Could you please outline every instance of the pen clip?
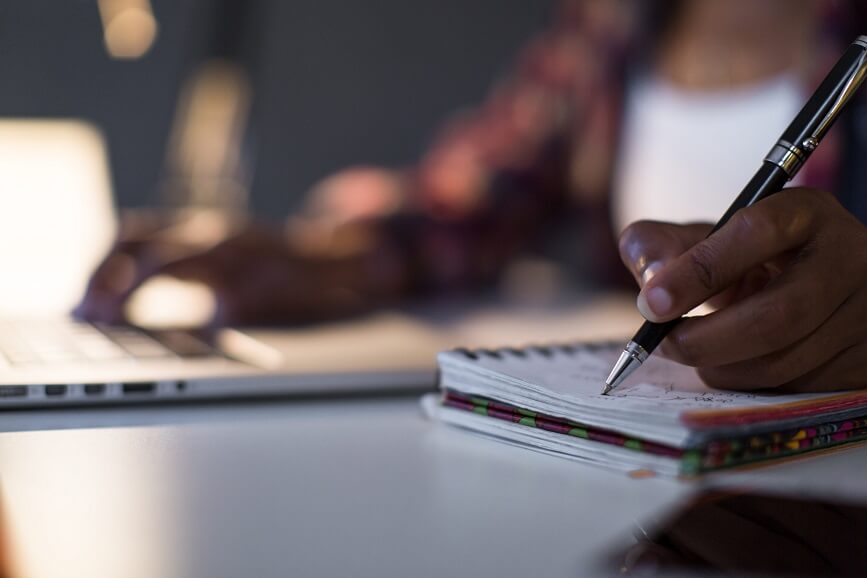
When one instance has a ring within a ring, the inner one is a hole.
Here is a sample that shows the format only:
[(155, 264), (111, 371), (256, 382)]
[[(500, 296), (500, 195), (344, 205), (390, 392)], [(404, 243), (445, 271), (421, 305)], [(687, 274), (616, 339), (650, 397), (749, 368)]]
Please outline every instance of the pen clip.
[(814, 131), (812, 135), (803, 141), (802, 146), (809, 151), (814, 150), (842, 110), (855, 93), (862, 83), (867, 75), (867, 49), (862, 53), (853, 72), (850, 76), (837, 98), (821, 122)]

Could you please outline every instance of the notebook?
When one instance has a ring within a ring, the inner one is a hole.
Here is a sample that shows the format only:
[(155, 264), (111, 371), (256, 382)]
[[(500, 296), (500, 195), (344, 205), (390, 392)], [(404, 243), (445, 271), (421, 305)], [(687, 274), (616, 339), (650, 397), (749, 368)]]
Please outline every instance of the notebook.
[(654, 356), (607, 397), (600, 394), (604, 380), (622, 349), (620, 342), (485, 350), (457, 349), (438, 355), (441, 394), (427, 397), (423, 402), (427, 414), (455, 426), (530, 449), (638, 473), (692, 476), (724, 468), (755, 464), (867, 439), (867, 391), (793, 394), (722, 391), (704, 386), (694, 369)]

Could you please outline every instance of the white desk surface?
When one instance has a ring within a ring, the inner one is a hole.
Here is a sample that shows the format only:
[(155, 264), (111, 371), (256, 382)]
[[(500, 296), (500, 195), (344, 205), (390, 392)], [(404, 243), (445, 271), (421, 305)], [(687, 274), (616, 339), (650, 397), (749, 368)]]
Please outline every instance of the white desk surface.
[[(242, 404), (3, 413), (0, 424), (0, 511), (5, 558), (14, 565), (12, 575), (41, 576), (135, 577), (404, 576), (546, 576), (581, 577), (597, 574), (599, 556), (629, 539), (633, 522), (662, 512), (701, 486), (667, 479), (634, 480), (617, 473), (484, 440), (423, 419), (414, 398), (315, 402), (267, 402)], [(867, 447), (749, 472), (713, 478), (704, 483), (749, 484), (866, 497)]]

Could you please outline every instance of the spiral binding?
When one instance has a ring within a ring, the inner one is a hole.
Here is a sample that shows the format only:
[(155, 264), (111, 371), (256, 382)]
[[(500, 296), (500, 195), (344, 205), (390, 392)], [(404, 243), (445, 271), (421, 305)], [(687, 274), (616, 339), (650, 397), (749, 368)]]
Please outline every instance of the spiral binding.
[(593, 352), (608, 348), (618, 348), (622, 346), (622, 342), (614, 341), (606, 341), (602, 342), (591, 342), (557, 343), (541, 345), (537, 344), (529, 344), (520, 348), (506, 347), (496, 349), (480, 348), (472, 349), (460, 347), (451, 351), (473, 361), (478, 361), (484, 358), (503, 360), (509, 357), (513, 358), (526, 359), (531, 354), (536, 354), (547, 358), (551, 358), (559, 354), (573, 356), (581, 352)]

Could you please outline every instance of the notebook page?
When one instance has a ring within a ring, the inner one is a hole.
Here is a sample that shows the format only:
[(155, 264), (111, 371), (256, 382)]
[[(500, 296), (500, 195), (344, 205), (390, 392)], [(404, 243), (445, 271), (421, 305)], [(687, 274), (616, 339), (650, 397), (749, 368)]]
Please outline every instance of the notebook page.
[[(556, 346), (469, 352), (453, 351), (440, 354), (441, 387), (470, 395), (492, 399), (541, 413), (675, 447), (688, 447), (698, 444), (712, 432), (718, 435), (731, 435), (773, 429), (809, 421), (809, 416), (790, 415), (776, 406), (796, 402), (812, 401), (811, 406), (825, 405), (823, 398), (839, 397), (839, 393), (815, 394), (784, 394), (723, 391), (710, 388), (702, 383), (695, 370), (654, 355), (626, 381), (607, 396), (600, 395), (604, 381), (621, 351), (621, 344), (585, 345), (575, 347)], [(812, 414), (850, 415), (838, 408), (814, 407)], [(773, 416), (756, 416), (760, 407), (777, 413)], [(866, 397), (860, 404), (862, 413), (867, 401)]]
[[(600, 395), (606, 377), (622, 350), (622, 344), (587, 344), (472, 351), (460, 350), (439, 354), (441, 388), (470, 398), (469, 408), (451, 403), (460, 397), (451, 397), (436, 407), (437, 417), (449, 423), (522, 446), (601, 464), (647, 468), (674, 473), (679, 463), (670, 456), (654, 457), (661, 463), (651, 465), (640, 444), (650, 442), (675, 449), (704, 451), (712, 441), (728, 441), (750, 436), (824, 424), (843, 419), (862, 418), (867, 412), (867, 392), (796, 394), (759, 393), (716, 390), (704, 385), (694, 369), (654, 356), (608, 396)], [(621, 434), (640, 446), (619, 445), (611, 434)], [(817, 446), (800, 444), (794, 451), (804, 451)], [(699, 454), (682, 454), (692, 460)], [(508, 404), (511, 408), (500, 407), (496, 402)], [(706, 467), (696, 462), (690, 468)], [(744, 462), (756, 459), (757, 453)]]
[(445, 352), (439, 355), (441, 373), (440, 384), (443, 389), (494, 400), (539, 413), (677, 448), (700, 447), (708, 441), (821, 423), (831, 418), (846, 419), (864, 415), (867, 404), (867, 392), (795, 394), (758, 393), (715, 390), (703, 384), (694, 369), (654, 356), (609, 395), (600, 395), (605, 379), (621, 351), (621, 344), (585, 344), (578, 346), (531, 347), (519, 350), (511, 349)]
[(600, 395), (605, 379), (622, 350), (621, 346), (613, 344), (599, 347), (582, 347), (570, 353), (554, 349), (549, 355), (529, 348), (524, 356), (504, 354), (501, 359), (480, 355), (476, 363), (488, 371), (494, 371), (542, 389), (556, 397), (573, 399), (585, 406), (613, 409), (624, 412), (652, 410), (676, 415), (688, 410), (739, 408), (786, 403), (830, 396), (834, 394), (784, 394), (741, 392), (712, 389), (702, 382), (694, 369), (653, 355), (622, 384), (607, 396)]

